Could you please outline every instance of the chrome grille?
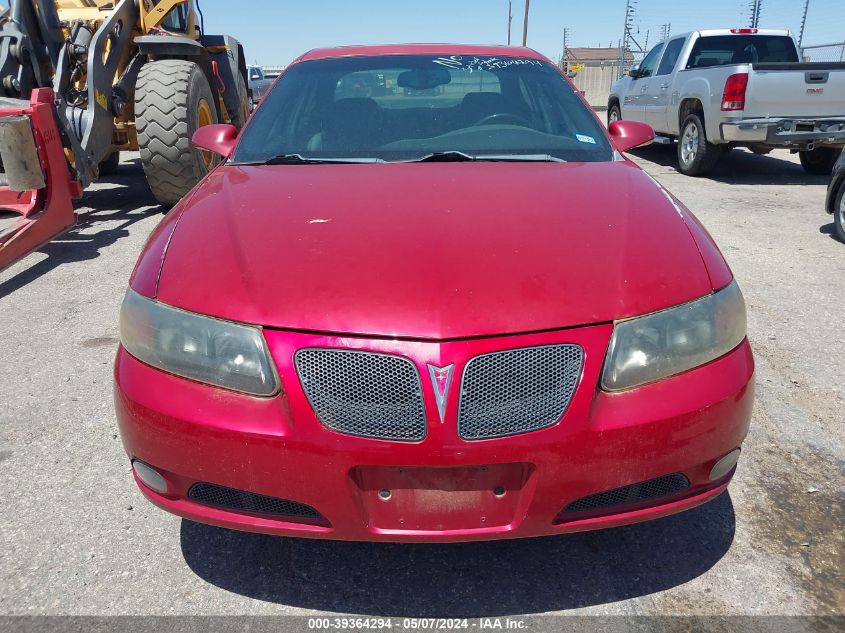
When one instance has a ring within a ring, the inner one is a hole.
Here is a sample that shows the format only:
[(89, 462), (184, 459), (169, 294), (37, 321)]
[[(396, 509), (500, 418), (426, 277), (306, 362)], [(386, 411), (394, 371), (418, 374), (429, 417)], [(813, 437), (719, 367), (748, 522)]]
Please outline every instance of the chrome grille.
[(562, 417), (570, 403), (579, 379), (583, 362), (583, 350), (579, 346), (568, 344), (518, 349), (493, 353), (473, 358), (464, 369), (459, 405), (458, 428), (460, 437), (467, 440), (477, 440), (521, 434), (553, 425)]
[(295, 365), (305, 394), (322, 424), (335, 431), (362, 437), (403, 441), (420, 441), (426, 436), (426, 417), (418, 371), (412, 362), (399, 356), (366, 352), (320, 349), (303, 349), (295, 354)]

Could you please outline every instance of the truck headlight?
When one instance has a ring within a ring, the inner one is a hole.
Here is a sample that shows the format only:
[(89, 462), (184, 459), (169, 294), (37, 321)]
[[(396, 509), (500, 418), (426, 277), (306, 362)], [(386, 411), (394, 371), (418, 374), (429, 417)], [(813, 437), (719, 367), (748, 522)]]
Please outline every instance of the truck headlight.
[(717, 359), (737, 347), (746, 336), (746, 315), (744, 299), (737, 285), (734, 281), (721, 290), (698, 300), (649, 315), (619, 322), (615, 326), (604, 367), (602, 386), (606, 391), (616, 391), (628, 389), (678, 374)]
[(120, 338), (125, 349), (139, 360), (169, 373), (223, 388), (258, 396), (270, 396), (278, 390), (279, 383), (261, 329), (216, 319), (173, 308), (143, 297), (130, 289), (126, 295), (121, 309), (120, 326)]

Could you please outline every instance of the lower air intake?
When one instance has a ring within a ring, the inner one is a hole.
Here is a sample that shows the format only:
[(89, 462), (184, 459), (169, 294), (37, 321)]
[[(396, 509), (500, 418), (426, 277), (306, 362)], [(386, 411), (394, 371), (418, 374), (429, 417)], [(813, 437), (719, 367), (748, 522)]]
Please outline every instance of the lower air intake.
[(189, 491), (188, 496), (191, 500), (201, 504), (225, 509), (283, 517), (302, 519), (317, 519), (321, 516), (315, 509), (307, 505), (292, 501), (243, 491), (208, 483), (198, 483), (193, 485)]
[(689, 488), (689, 481), (683, 474), (672, 474), (666, 476), (584, 497), (571, 503), (564, 509), (563, 513), (570, 513), (599, 510), (619, 506), (626, 506), (670, 496)]

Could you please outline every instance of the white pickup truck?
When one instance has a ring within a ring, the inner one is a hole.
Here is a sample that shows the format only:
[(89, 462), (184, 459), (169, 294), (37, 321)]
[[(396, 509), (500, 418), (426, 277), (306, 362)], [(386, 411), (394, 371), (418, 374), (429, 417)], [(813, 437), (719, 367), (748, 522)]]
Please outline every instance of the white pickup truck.
[(608, 105), (608, 120), (626, 119), (646, 122), (654, 128), (661, 142), (677, 141), (680, 172), (694, 176), (703, 175), (710, 171), (724, 152), (731, 147), (746, 147), (757, 153), (767, 153), (776, 148), (787, 148), (799, 153), (804, 170), (816, 174), (829, 174), (845, 141), (845, 63), (803, 63), (790, 31), (743, 28), (699, 31), (673, 37), (655, 46), (642, 61), (612, 87)]

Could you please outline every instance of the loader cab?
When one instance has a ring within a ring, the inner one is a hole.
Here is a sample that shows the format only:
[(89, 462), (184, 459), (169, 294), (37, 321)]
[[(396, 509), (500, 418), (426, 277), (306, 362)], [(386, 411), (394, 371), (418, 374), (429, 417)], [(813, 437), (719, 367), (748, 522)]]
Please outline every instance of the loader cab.
[(170, 32), (183, 33), (187, 34), (189, 25), (189, 7), (186, 5), (176, 5), (167, 15), (161, 23), (161, 28)]
[[(161, 29), (174, 34), (182, 34), (196, 39), (197, 32), (195, 4), (194, 0), (184, 0), (175, 4), (164, 0), (150, 0), (141, 4), (142, 8), (142, 16), (145, 30)], [(173, 7), (162, 16), (163, 11), (167, 10), (168, 5)]]

